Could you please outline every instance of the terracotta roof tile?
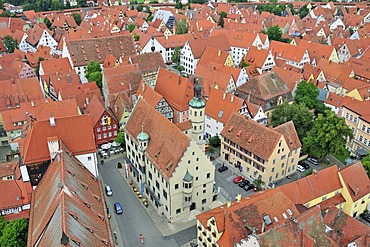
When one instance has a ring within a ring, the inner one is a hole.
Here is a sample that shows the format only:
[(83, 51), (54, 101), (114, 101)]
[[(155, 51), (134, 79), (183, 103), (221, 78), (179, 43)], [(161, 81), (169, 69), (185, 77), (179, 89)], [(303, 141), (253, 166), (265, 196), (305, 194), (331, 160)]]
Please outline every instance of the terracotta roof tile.
[(69, 239), (70, 244), (77, 245), (77, 242), (89, 246), (114, 246), (113, 242), (108, 219), (102, 186), (100, 181), (96, 178), (73, 156), (68, 154), (69, 151), (64, 144), (60, 142), (62, 152), (54, 159), (33, 194), (32, 199), (28, 239), (28, 245), (33, 246), (37, 243), (42, 246), (59, 246), (63, 232)]
[(279, 132), (283, 135), (290, 150), (295, 150), (301, 147), (302, 146), (296, 131), (293, 121), (289, 121), (276, 127), (273, 129)]
[(206, 104), (205, 114), (222, 123), (225, 125), (227, 121), (233, 113), (237, 113), (242, 107), (244, 100), (240, 98), (217, 89), (212, 89)]
[(66, 41), (68, 49), (71, 55), (74, 66), (82, 66), (87, 65), (91, 61), (97, 61), (103, 63), (107, 54), (111, 54), (116, 57), (120, 57), (122, 55), (134, 55), (135, 51), (134, 43), (132, 35), (117, 35), (113, 36), (109, 36), (105, 37), (88, 39), (72, 40), (68, 40)]
[(121, 58), (122, 61), (122, 65), (138, 64), (138, 69), (142, 72), (146, 72), (159, 69), (160, 68), (165, 68), (165, 64), (164, 63), (163, 58), (160, 52), (150, 52), (152, 53), (147, 53), (129, 56), (125, 56)]
[(50, 59), (45, 61), (41, 61), (40, 64), (42, 67), (44, 74), (54, 74), (59, 75), (66, 74), (70, 74), (74, 73), (74, 71), (71, 66), (69, 62), (68, 58), (57, 58), (53, 59)]
[(207, 38), (192, 40), (188, 41), (191, 50), (193, 55), (196, 59), (200, 58), (207, 47), (210, 47), (218, 49), (225, 51), (229, 51), (230, 50), (230, 46), (226, 38), (226, 36), (222, 35), (218, 36), (214, 36)]
[(218, 29), (220, 30), (214, 30), (212, 33), (212, 37), (215, 36), (221, 36), (225, 35), (229, 45), (235, 47), (248, 48), (252, 45), (258, 34), (245, 31), (237, 31), (222, 29)]
[(132, 138), (136, 140), (137, 136), (142, 130), (149, 135), (149, 142), (146, 151), (148, 157), (158, 170), (165, 178), (167, 180), (171, 177), (173, 173), (190, 143), (190, 139), (178, 128), (173, 123), (169, 121), (156, 110), (142, 99), (139, 99), (125, 127), (125, 132)]
[[(34, 122), (30, 127), (28, 132), (26, 138), (22, 153), (23, 153), (23, 164), (31, 164), (36, 162), (50, 160), (50, 155), (47, 143), (47, 138), (56, 136), (58, 139), (62, 140), (71, 152), (75, 155), (93, 153), (96, 151), (94, 138), (92, 128), (92, 123), (90, 117), (85, 115), (78, 116), (74, 116), (55, 118), (55, 126), (50, 126), (50, 122), (49, 119)], [(70, 129), (74, 129), (74, 135), (70, 134)]]
[(265, 160), (269, 159), (274, 151), (276, 146), (283, 135), (279, 132), (273, 129), (269, 128), (243, 116), (234, 112), (229, 119), (221, 132), (221, 135), (249, 151)]
[(29, 181), (25, 183), (22, 179), (18, 180), (12, 180), (14, 179), (10, 180), (0, 180), (0, 188), (2, 192), (2, 196), (0, 199), (0, 210), (25, 206), (25, 205), (30, 204), (31, 200), (32, 187)]
[(192, 124), (191, 120), (189, 120), (179, 123), (177, 123), (176, 126), (177, 127), (182, 131), (188, 130), (192, 129)]
[(160, 69), (157, 76), (157, 79), (154, 90), (164, 97), (171, 107), (179, 111), (186, 111), (189, 107), (188, 103), (193, 97), (193, 83), (188, 79), (190, 78), (185, 78), (180, 76), (175, 73), (168, 71), (164, 69)]
[[(19, 177), (17, 177), (21, 174), (18, 174), (19, 170), (19, 160), (17, 159), (9, 162), (1, 163), (0, 164), (0, 178), (5, 177), (12, 175), (15, 175), (15, 180), (19, 179)], [(17, 170), (17, 175), (16, 173)]]
[(141, 83), (137, 91), (136, 95), (137, 97), (141, 96), (147, 103), (153, 107), (157, 106), (157, 105), (163, 97), (163, 96), (158, 93), (151, 88), (151, 87), (147, 85), (143, 82), (144, 83)]
[[(44, 46), (39, 46), (36, 52), (35, 53), (31, 52), (25, 54), (27, 60), (32, 68), (36, 68), (38, 65), (38, 61), (41, 57), (45, 60), (50, 60), (52, 57), (51, 52), (51, 48)], [(63, 61), (61, 60), (60, 60), (58, 61)]]
[(272, 52), (272, 53), (275, 57), (279, 57), (292, 61), (297, 62), (299, 63), (303, 57), (307, 49), (303, 47), (293, 45), (285, 43), (272, 40), (269, 48)]
[(300, 72), (302, 71), (297, 72), (296, 70), (289, 69), (285, 69), (281, 67), (276, 66), (271, 70), (274, 72), (281, 78), (292, 92), (293, 92), (294, 88), (298, 85), (299, 81), (300, 83), (303, 79), (303, 73)]
[[(186, 41), (193, 40), (194, 38), (193, 34), (182, 34), (178, 35), (175, 35), (158, 37), (154, 38), (165, 48), (169, 48), (182, 47), (185, 45)], [(159, 20), (158, 18), (157, 20)]]
[(315, 174), (310, 175), (304, 178), (300, 179), (295, 182), (289, 183), (280, 187), (280, 188), (287, 196), (291, 200), (296, 204), (305, 204), (316, 198), (320, 197), (334, 191), (338, 190), (342, 188), (338, 175), (338, 167), (335, 165), (319, 171)]
[(327, 233), (329, 237), (333, 240), (340, 246), (346, 246), (355, 241), (359, 238), (370, 234), (370, 227), (353, 218), (345, 213), (341, 210), (333, 206), (328, 209), (324, 215), (324, 222), (326, 226), (330, 228), (329, 232)]
[(346, 187), (353, 201), (355, 202), (357, 201), (366, 195), (370, 194), (370, 181), (363, 166), (361, 162), (356, 163), (346, 167), (339, 171), (339, 173), (342, 177)]
[(220, 50), (216, 48), (208, 47), (207, 46), (198, 63), (198, 67), (199, 65), (203, 65), (207, 66), (207, 65), (212, 62), (213, 63), (224, 65), (229, 55), (230, 54), (226, 51)]

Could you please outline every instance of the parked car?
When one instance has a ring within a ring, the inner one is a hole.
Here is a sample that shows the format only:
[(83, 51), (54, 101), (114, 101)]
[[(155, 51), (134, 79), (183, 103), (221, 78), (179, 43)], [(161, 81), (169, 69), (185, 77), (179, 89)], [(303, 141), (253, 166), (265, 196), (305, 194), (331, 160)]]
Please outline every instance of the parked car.
[(301, 172), (305, 172), (305, 168), (303, 166), (299, 165), (297, 165), (297, 171)]
[(246, 180), (241, 181), (238, 185), (240, 185), (238, 186), (242, 188), (249, 184), (250, 184), (250, 182)]
[(315, 165), (319, 165), (319, 163), (317, 159), (313, 158), (308, 158), (307, 160), (313, 164)]
[(114, 205), (115, 212), (118, 214), (122, 214), (123, 212), (121, 204), (118, 202), (117, 201)]
[(299, 164), (306, 169), (306, 170), (310, 168), (309, 164), (305, 163), (304, 161), (302, 164)]
[(218, 170), (221, 174), (222, 173), (228, 170), (228, 167), (224, 165), (220, 167), (219, 166)]
[(233, 182), (236, 184), (240, 183), (240, 182), (245, 180), (244, 176), (238, 176), (234, 178)]
[(107, 196), (111, 196), (113, 193), (113, 192), (109, 185), (105, 185), (105, 188)]
[(244, 190), (247, 191), (248, 191), (255, 188), (256, 187), (252, 184), (246, 184), (248, 185), (244, 186)]

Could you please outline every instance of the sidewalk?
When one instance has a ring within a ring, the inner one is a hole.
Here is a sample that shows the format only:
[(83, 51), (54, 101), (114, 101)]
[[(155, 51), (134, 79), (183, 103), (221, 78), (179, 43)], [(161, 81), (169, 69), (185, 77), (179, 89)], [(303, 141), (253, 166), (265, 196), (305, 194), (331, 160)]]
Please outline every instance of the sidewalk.
[[(175, 234), (191, 227), (195, 227), (196, 223), (196, 215), (202, 212), (195, 210), (191, 211), (188, 216), (176, 221), (172, 223), (168, 222), (168, 220), (163, 216), (159, 215), (153, 206), (149, 203), (146, 209), (148, 214), (151, 218), (159, 231), (160, 231), (165, 238)], [(217, 199), (216, 201), (212, 203), (209, 207), (206, 207), (205, 211), (219, 206), (225, 204)], [(129, 184), (129, 182), (126, 178), (125, 169), (117, 169), (122, 176), (125, 181)], [(143, 207), (145, 205), (141, 204)], [(139, 198), (136, 199), (139, 200)]]

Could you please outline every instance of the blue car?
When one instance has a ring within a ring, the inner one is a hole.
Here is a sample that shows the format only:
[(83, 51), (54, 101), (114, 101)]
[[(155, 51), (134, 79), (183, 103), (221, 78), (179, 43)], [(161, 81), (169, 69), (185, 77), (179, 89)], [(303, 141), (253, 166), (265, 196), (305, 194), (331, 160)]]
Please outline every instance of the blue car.
[(114, 204), (114, 208), (116, 213), (118, 214), (122, 214), (123, 212), (121, 204), (117, 202), (117, 203)]

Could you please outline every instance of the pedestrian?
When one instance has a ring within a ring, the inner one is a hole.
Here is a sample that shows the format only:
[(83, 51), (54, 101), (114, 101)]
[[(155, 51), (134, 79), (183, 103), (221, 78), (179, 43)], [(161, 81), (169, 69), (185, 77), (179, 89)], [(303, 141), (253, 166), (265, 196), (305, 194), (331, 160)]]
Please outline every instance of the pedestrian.
[(141, 244), (145, 244), (144, 243), (145, 238), (143, 234), (140, 233), (140, 240)]

